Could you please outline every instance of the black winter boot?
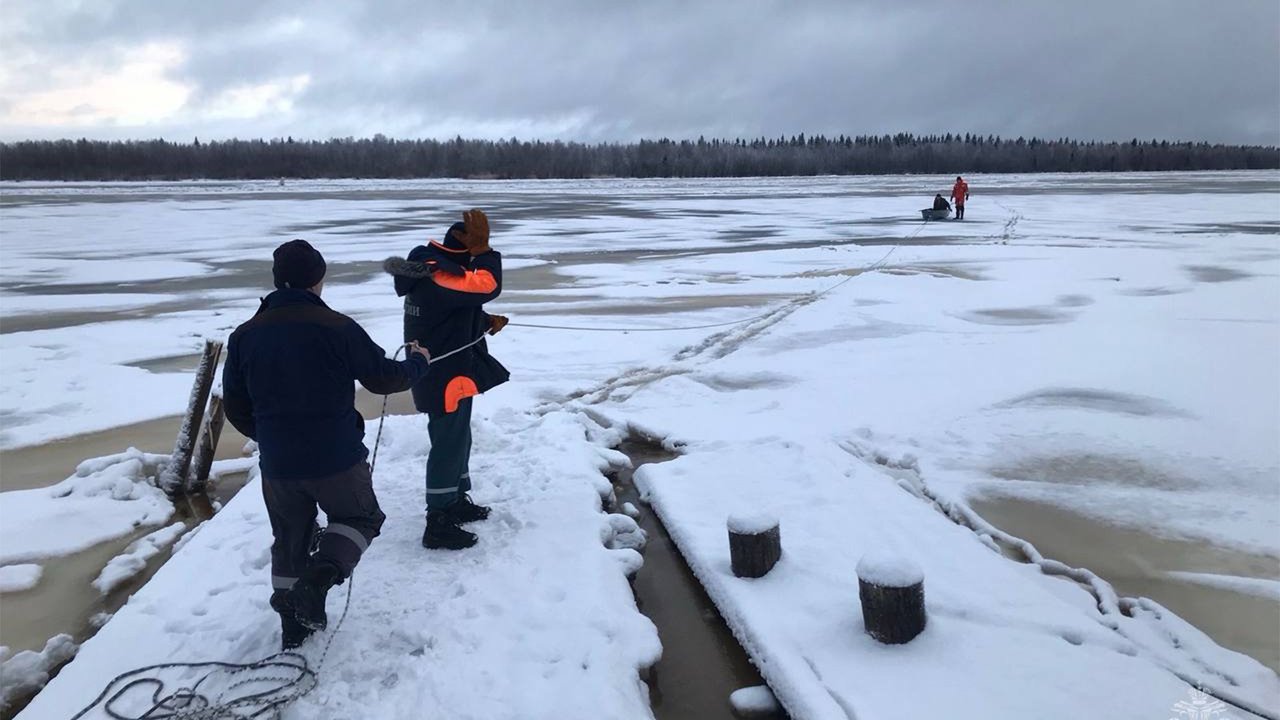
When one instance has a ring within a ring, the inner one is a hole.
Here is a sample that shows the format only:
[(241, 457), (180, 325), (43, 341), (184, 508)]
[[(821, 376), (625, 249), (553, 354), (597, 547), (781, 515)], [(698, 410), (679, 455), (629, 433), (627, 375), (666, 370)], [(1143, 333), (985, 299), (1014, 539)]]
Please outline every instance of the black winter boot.
[(488, 506), (478, 505), (472, 501), (467, 493), (459, 493), (457, 501), (447, 507), (443, 510), (453, 518), (458, 525), (487, 519), (492, 511)]
[(270, 601), (270, 606), (280, 615), (282, 632), (282, 640), (281, 644), (282, 650), (291, 650), (299, 647), (313, 634), (313, 630), (306, 627), (297, 621), (286, 599), (287, 591), (283, 590), (275, 590), (272, 595)]
[(446, 549), (457, 550), (467, 548), (477, 544), (477, 535), (460, 528), (456, 519), (446, 511), (429, 511), (427, 515), (426, 526), (422, 540), (423, 546), (430, 549)]
[(327, 618), (325, 606), (328, 591), (342, 580), (339, 569), (326, 562), (320, 562), (310, 566), (288, 592), (285, 601), (292, 610), (295, 620), (310, 630), (324, 630), (327, 626)]

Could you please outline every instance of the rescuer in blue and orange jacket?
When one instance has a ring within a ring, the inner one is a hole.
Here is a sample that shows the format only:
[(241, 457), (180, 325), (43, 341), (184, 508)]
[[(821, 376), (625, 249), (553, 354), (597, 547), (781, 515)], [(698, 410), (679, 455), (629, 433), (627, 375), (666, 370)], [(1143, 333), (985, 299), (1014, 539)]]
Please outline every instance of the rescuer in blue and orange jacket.
[(488, 219), (481, 210), (464, 212), (464, 222), (452, 224), (442, 241), (413, 248), (407, 259), (388, 258), (383, 269), (393, 276), (396, 294), (405, 298), (404, 335), (406, 342), (416, 341), (430, 352), (433, 360), (425, 377), (411, 387), (416, 409), (428, 414), (431, 446), (426, 467), (427, 522), (422, 542), (428, 548), (461, 549), (476, 544), (476, 535), (459, 527), (463, 524), (485, 519), (491, 510), (472, 501), (468, 494), (471, 487), (469, 470), (472, 398), (508, 380), (510, 372), (488, 353), (485, 335), (497, 333), (508, 323), (505, 317), (486, 313), (482, 306), (502, 293), (501, 255), (490, 248)]

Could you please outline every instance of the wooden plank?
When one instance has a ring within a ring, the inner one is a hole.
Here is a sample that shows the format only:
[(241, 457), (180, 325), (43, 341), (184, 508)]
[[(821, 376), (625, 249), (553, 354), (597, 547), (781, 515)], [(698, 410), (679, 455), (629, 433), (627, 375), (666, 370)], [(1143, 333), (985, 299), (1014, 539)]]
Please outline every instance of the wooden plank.
[(183, 493), (186, 484), (185, 480), (189, 472), (197, 438), (197, 430), (201, 424), (223, 346), (223, 342), (206, 339), (201, 361), (198, 367), (184, 420), (176, 438), (174, 450), (169, 461), (159, 479), (159, 487), (172, 497)]
[(188, 478), (188, 484), (185, 491), (188, 494), (205, 492), (207, 483), (225, 419), (225, 411), (221, 394), (215, 392), (210, 399), (208, 412), (202, 425), (195, 457), (193, 461), (193, 472)]

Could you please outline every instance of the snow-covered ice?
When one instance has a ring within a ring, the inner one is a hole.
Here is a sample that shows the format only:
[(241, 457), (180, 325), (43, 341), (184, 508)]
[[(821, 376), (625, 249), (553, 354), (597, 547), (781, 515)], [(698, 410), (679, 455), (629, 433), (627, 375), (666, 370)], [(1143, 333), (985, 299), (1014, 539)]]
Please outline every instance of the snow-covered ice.
[[(643, 536), (629, 515), (602, 512), (603, 471), (625, 462), (611, 448), (632, 433), (656, 439), (680, 457), (638, 469), (636, 481), (789, 715), (796, 719), (970, 715), (996, 718), (1167, 717), (1192, 682), (1258, 710), (1280, 706), (1280, 679), (1263, 664), (1222, 647), (1154, 600), (1121, 597), (1105, 579), (1059, 562), (985, 524), (967, 505), (972, 498), (1003, 497), (1049, 503), (1114, 525), (1280, 559), (1280, 201), (1280, 176), (1272, 173), (975, 177), (968, 220), (920, 225), (916, 206), (948, 181), (927, 177), (517, 183), (296, 183), (286, 190), (255, 183), (113, 186), (22, 186), (21, 193), (67, 201), (49, 218), (39, 202), (8, 204), (1, 233), (6, 272), (60, 281), (80, 276), (53, 261), (84, 249), (73, 230), (89, 222), (104, 228), (93, 252), (146, 258), (148, 279), (110, 276), (115, 262), (91, 268), (99, 281), (201, 303), (156, 316), (0, 334), (0, 448), (182, 412), (191, 378), (129, 364), (192, 353), (249, 316), (269, 281), (269, 250), (288, 236), (308, 236), (345, 278), (326, 287), (325, 300), (362, 321), (384, 348), (399, 342), (400, 308), (375, 263), (443, 230), (462, 207), (484, 206), (499, 223), (494, 243), (516, 266), (495, 310), (514, 320), (490, 345), (514, 380), (477, 402), (476, 496), (497, 508), (473, 551), (440, 557), (419, 547), (425, 425), (419, 417), (388, 418), (374, 481), (390, 520), (355, 577), (351, 610), (333, 646), (322, 686), (290, 713), (294, 717), (622, 717), (649, 716), (639, 670), (660, 657), (656, 633), (632, 602), (625, 578), (642, 563)], [(21, 717), (36, 720), (71, 715), (121, 669), (166, 660), (255, 658), (273, 650), (275, 617), (266, 606), (268, 526), (255, 483), (174, 548), (174, 558), (112, 618)], [(911, 559), (925, 575), (928, 629), (906, 646), (882, 647), (861, 629), (856, 563), (873, 551)], [(729, 572), (725, 518), (767, 512), (783, 524), (784, 559), (766, 577), (746, 582)], [(20, 562), (59, 550), (49, 538), (10, 558), (9, 509), (29, 500), (0, 495), (0, 563)], [(1280, 575), (1227, 581), (1211, 568), (1184, 568), (1200, 586), (1269, 591)], [(587, 199), (592, 211), (539, 216), (539, 203)], [(109, 536), (140, 516), (121, 511), (101, 528), (66, 545)], [(96, 515), (129, 504), (101, 492), (78, 513)], [(74, 202), (75, 193), (117, 193), (133, 200), (111, 204)], [(525, 325), (631, 328), (630, 333), (569, 332)], [(208, 283), (162, 277), (181, 268), (198, 264)], [(170, 518), (153, 507), (140, 517), (158, 527)], [(1025, 563), (1003, 556), (1000, 547), (1017, 547)]]
[(122, 583), (135, 576), (145, 567), (148, 560), (158, 554), (178, 539), (186, 529), (186, 523), (176, 522), (166, 527), (148, 534), (130, 544), (125, 551), (111, 560), (93, 583), (93, 587), (105, 595)]
[(63, 634), (50, 639), (41, 651), (26, 650), (12, 655), (7, 647), (0, 646), (0, 711), (5, 711), (14, 700), (43, 686), (48, 682), (51, 670), (73, 657), (77, 651), (77, 647), (70, 635)]
[(83, 311), (89, 308), (94, 312), (133, 309), (175, 301), (180, 296), (174, 295), (134, 293), (107, 293), (48, 295), (28, 295), (16, 293), (0, 293), (0, 305), (6, 319), (26, 315), (40, 315), (62, 311)]
[(753, 686), (734, 691), (730, 696), (730, 702), (735, 711), (740, 715), (748, 717), (755, 715), (766, 715), (777, 712), (780, 708), (775, 697), (767, 686)]
[(1204, 573), (1181, 571), (1169, 571), (1168, 575), (1185, 581), (1207, 585), (1223, 587), (1246, 594), (1256, 595), (1280, 602), (1280, 581), (1263, 578), (1245, 577), (1212, 573)]
[(23, 563), (10, 565), (0, 566), (0, 593), (15, 592), (31, 589), (37, 585), (42, 573), (42, 568), (39, 564), (31, 563)]
[(173, 505), (155, 485), (159, 465), (168, 458), (129, 449), (123, 453), (82, 463), (74, 475), (51, 487), (0, 493), (0, 563), (14, 563), (66, 555), (86, 549), (107, 540), (125, 536), (138, 528), (162, 524), (173, 515)]

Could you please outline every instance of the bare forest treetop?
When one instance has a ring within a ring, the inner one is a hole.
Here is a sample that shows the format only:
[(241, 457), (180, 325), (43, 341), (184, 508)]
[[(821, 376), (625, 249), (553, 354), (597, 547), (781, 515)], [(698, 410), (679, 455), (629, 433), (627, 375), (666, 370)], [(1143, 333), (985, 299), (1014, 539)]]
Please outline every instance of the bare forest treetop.
[(383, 136), (307, 141), (288, 139), (176, 143), (164, 140), (126, 141), (59, 140), (0, 143), (0, 180), (139, 180), (307, 178), (469, 178), (720, 177), (918, 173), (1093, 172), (1280, 169), (1280, 148), (1163, 141), (1090, 142), (950, 134), (921, 136), (903, 133), (881, 136), (799, 136), (745, 140), (644, 140), (631, 144), (594, 144), (509, 140), (392, 140)]

